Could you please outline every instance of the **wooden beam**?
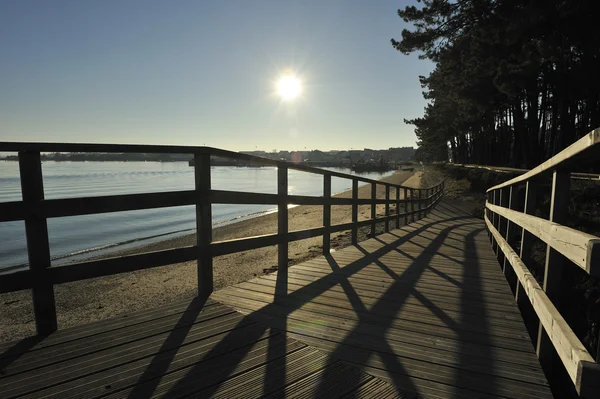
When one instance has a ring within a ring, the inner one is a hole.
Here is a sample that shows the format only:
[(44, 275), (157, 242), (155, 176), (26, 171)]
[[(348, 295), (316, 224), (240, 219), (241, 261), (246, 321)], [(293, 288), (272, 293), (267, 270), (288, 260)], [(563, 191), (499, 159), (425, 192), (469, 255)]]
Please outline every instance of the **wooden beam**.
[(213, 256), (220, 256), (269, 246), (278, 245), (278, 234), (268, 234), (265, 235), (236, 239), (214, 242), (211, 245)]
[(371, 228), (371, 237), (375, 237), (376, 233), (376, 222), (375, 220), (377, 216), (376, 215), (376, 204), (377, 195), (376, 197), (377, 191), (376, 193), (377, 186), (376, 188), (376, 183), (371, 183), (371, 221), (372, 219)]
[(277, 176), (278, 180), (277, 189), (277, 194), (279, 199), (278, 204), (278, 269), (281, 270), (287, 269), (288, 263), (288, 239), (287, 235), (288, 231), (288, 211), (287, 207), (288, 185), (288, 169), (287, 165), (279, 165), (277, 171)]
[(415, 202), (414, 189), (412, 188), (410, 188), (411, 209), (412, 222), (415, 222)]
[(353, 199), (352, 207), (352, 230), (351, 234), (352, 236), (351, 241), (353, 245), (356, 245), (358, 241), (357, 236), (357, 228), (356, 224), (358, 221), (358, 205), (357, 201), (358, 197), (358, 180), (352, 178), (352, 201)]
[(400, 187), (396, 187), (396, 227), (397, 229), (400, 228)]
[(31, 270), (20, 270), (10, 273), (6, 273), (0, 274), (0, 294), (3, 293), (18, 291), (32, 288), (33, 278)]
[(406, 188), (403, 188), (404, 200), (406, 201), (405, 204), (404, 210), (405, 218), (405, 225), (408, 225), (408, 204), (409, 206), (408, 197), (408, 188), (404, 187)]
[(598, 395), (600, 391), (600, 364), (586, 361), (581, 361), (579, 364), (575, 386), (581, 398), (586, 399), (598, 398)]
[(12, 221), (25, 220), (26, 216), (27, 208), (25, 204), (21, 201), (13, 201), (9, 202), (0, 202), (0, 222), (8, 222)]
[(331, 205), (330, 201), (331, 197), (331, 175), (323, 175), (323, 197), (324, 201), (323, 210), (323, 225), (324, 229), (323, 236), (323, 254), (326, 255), (330, 253), (330, 237), (331, 215)]
[(198, 259), (199, 250), (198, 246), (188, 246), (186, 247), (172, 249), (105, 259), (89, 261), (52, 267), (48, 271), (48, 276), (50, 281), (55, 284), (58, 284), (100, 277), (169, 265)]
[[(512, 289), (516, 291), (516, 284), (518, 284), (514, 274), (506, 257), (504, 257), (502, 266), (504, 274), (508, 281)], [(505, 239), (512, 248), (515, 241), (516, 233), (515, 223), (507, 219), (506, 221), (505, 234)], [(508, 198), (508, 209), (514, 209), (517, 205), (517, 190), (515, 186), (511, 186), (509, 189)]]
[(546, 294), (523, 262), (495, 228), (489, 218), (486, 215), (485, 220), (487, 227), (498, 243), (500, 249), (509, 261), (522, 286), (523, 290), (533, 307), (557, 352), (570, 378), (577, 388), (578, 374), (583, 362), (594, 363), (593, 359)]
[(503, 183), (492, 187), (487, 190), (488, 192), (513, 185), (517, 183), (529, 181), (533, 178), (537, 178), (543, 174), (552, 172), (559, 167), (561, 167), (570, 162), (576, 162), (575, 157), (583, 153), (597, 144), (600, 143), (600, 128), (598, 128), (589, 133), (553, 157), (527, 172)]
[[(547, 247), (543, 288), (549, 298), (556, 307), (560, 308), (562, 302), (561, 287), (565, 273), (565, 258), (560, 252), (548, 245)], [(554, 171), (552, 183), (550, 218), (550, 222), (562, 224), (566, 223), (570, 193), (570, 173), (562, 171)], [(550, 379), (553, 374), (554, 369), (553, 364), (555, 356), (555, 352), (550, 338), (543, 326), (539, 326), (536, 351), (541, 364), (546, 374)], [(563, 239), (559, 235), (558, 239)]]
[(198, 297), (209, 297), (214, 288), (213, 281), (213, 265), (210, 245), (212, 241), (212, 208), (210, 200), (211, 181), (210, 160), (210, 155), (201, 153), (195, 155), (194, 159), (196, 199), (197, 251), (198, 251), (197, 264), (198, 288)]
[(25, 220), (25, 228), (29, 266), (32, 273), (32, 295), (37, 334), (46, 335), (51, 333), (57, 329), (56, 311), (53, 285), (47, 278), (47, 270), (51, 265), (47, 221), (45, 217), (37, 212), (44, 197), (43, 179), (40, 152), (19, 152), (18, 156), (22, 194), (24, 204), (30, 210), (27, 214)]
[(503, 216), (520, 226), (524, 228), (530, 233), (542, 240), (554, 249), (572, 261), (592, 276), (598, 276), (600, 273), (600, 264), (593, 261), (599, 256), (600, 248), (600, 238), (544, 219), (487, 203), (485, 206), (493, 212)]
[(422, 219), (422, 189), (419, 188), (418, 191), (418, 207), (419, 211), (418, 214), (418, 218), (419, 220)]
[[(390, 185), (386, 183), (385, 188), (385, 200), (386, 198), (385, 207), (385, 215), (386, 217), (390, 216), (390, 203), (389, 205), (390, 197)], [(389, 218), (386, 218), (386, 220), (384, 224), (384, 230), (387, 234), (389, 231)]]

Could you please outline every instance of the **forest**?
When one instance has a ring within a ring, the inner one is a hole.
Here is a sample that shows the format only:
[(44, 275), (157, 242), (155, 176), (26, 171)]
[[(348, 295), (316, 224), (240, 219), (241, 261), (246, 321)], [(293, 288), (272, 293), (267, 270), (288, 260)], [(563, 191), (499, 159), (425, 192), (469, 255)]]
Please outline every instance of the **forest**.
[(424, 98), (428, 101), (422, 117), (404, 121), (415, 126), (419, 147), (417, 155), (422, 162), (447, 161), (464, 164), (478, 164), (530, 168), (551, 157), (600, 125), (600, 31), (597, 27), (597, 0), (515, 0), (505, 1), (483, 0), (421, 0), (417, 6), (411, 5), (399, 10), (398, 14), (411, 28), (403, 30), (401, 40), (392, 39), (393, 47), (404, 54), (416, 53), (423, 59), (431, 60), (436, 66), (430, 75), (420, 77)]

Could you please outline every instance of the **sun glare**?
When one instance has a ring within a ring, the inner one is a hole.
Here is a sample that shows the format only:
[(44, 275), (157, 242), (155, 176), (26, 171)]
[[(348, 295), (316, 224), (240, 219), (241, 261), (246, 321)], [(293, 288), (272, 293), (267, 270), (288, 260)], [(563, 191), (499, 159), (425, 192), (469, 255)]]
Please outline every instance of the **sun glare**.
[(277, 92), (280, 97), (285, 101), (290, 101), (298, 97), (302, 90), (302, 86), (300, 81), (295, 75), (288, 74), (279, 78), (277, 82)]

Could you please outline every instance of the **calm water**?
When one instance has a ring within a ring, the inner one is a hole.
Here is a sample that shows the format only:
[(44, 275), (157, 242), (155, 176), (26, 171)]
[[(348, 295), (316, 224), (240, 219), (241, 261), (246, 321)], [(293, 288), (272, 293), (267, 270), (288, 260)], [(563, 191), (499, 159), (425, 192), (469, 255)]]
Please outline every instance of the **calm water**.
[[(48, 219), (48, 225), (51, 255), (54, 263), (71, 256), (83, 256), (91, 251), (115, 249), (125, 245), (136, 245), (193, 232), (195, 228), (195, 206), (181, 206), (177, 207)], [(183, 162), (171, 163), (145, 162), (43, 162), (44, 187), (46, 199), (186, 190), (194, 189), (194, 178), (193, 169)], [(212, 167), (212, 185), (213, 189), (268, 193), (276, 193), (276, 169), (272, 167), (258, 168)], [(0, 268), (27, 263), (24, 222), (0, 223)], [(213, 225), (230, 223), (276, 210), (272, 205), (213, 205)], [(0, 202), (21, 200), (18, 162), (0, 161)], [(302, 195), (322, 195), (322, 176), (289, 170), (289, 194)], [(351, 187), (351, 180), (332, 178), (332, 192), (343, 192)], [(360, 176), (378, 179), (387, 174), (372, 173)], [(345, 173), (352, 173), (346, 169), (336, 169)]]

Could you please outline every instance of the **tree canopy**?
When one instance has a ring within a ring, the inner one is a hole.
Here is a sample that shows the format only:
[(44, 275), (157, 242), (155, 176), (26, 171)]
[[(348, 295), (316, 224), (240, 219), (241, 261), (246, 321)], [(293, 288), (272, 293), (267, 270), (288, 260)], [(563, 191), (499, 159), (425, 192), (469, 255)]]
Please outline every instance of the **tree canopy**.
[(418, 53), (421, 58), (433, 60), (435, 68), (429, 76), (419, 78), (428, 102), (423, 117), (404, 121), (415, 126), (421, 158), (432, 161), (444, 161), (530, 168), (551, 157), (600, 124), (600, 33), (594, 21), (596, 1), (588, 0), (495, 0), (421, 0), (417, 6), (407, 6), (397, 14), (412, 27), (403, 30), (401, 40), (392, 40), (392, 46), (405, 54)]

